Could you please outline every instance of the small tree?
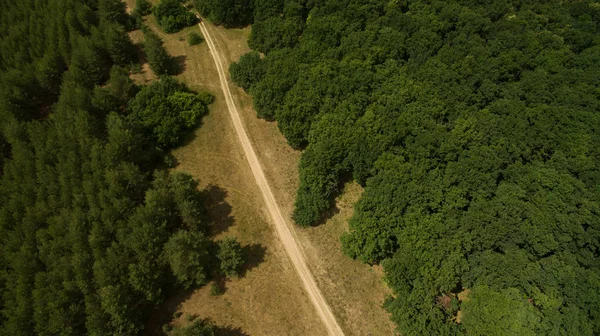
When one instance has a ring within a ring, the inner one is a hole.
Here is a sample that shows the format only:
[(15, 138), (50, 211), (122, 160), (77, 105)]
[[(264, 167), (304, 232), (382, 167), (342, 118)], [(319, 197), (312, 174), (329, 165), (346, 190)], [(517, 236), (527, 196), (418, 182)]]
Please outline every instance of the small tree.
[(196, 45), (200, 44), (203, 40), (203, 39), (199, 34), (195, 32), (191, 32), (188, 36), (188, 42), (190, 46)]
[(208, 249), (211, 241), (200, 232), (180, 231), (171, 237), (164, 247), (164, 252), (173, 273), (178, 280), (184, 287), (188, 288), (194, 285), (203, 285), (206, 281), (206, 274), (205, 269), (209, 261), (209, 256)]
[(136, 6), (134, 11), (134, 15), (144, 16), (147, 15), (151, 14), (152, 8), (152, 4), (147, 0), (137, 0), (136, 2)]
[(181, 5), (181, 1), (177, 0), (161, 0), (159, 4), (152, 9), (159, 24), (164, 31), (168, 33), (175, 33), (186, 27), (191, 26), (198, 22), (198, 18), (191, 12)]
[(244, 263), (244, 259), (242, 249), (240, 244), (235, 238), (229, 237), (219, 242), (218, 257), (221, 263), (220, 267), (222, 272), (228, 277), (239, 277), (238, 268)]
[(161, 76), (174, 73), (176, 69), (175, 69), (173, 60), (164, 47), (162, 39), (149, 28), (143, 28), (145, 38), (144, 45), (144, 49), (151, 69), (156, 75)]
[(211, 322), (207, 320), (202, 320), (200, 319), (195, 321), (191, 324), (187, 326), (177, 327), (171, 330), (167, 335), (174, 336), (215, 336), (215, 327)]

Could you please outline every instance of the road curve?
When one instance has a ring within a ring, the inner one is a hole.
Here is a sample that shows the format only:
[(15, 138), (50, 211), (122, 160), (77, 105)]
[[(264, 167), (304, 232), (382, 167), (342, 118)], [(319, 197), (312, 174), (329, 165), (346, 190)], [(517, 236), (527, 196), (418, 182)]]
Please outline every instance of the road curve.
[(260, 190), (277, 233), (303, 284), (318, 314), (324, 323), (329, 335), (344, 335), (324, 297), (318, 287), (290, 227), (290, 225), (282, 214), (268, 183), (261, 165), (242, 123), (239, 113), (232, 96), (225, 71), (223, 67), (224, 61), (220, 50), (213, 40), (208, 30), (201, 20), (199, 26), (207, 42), (218, 72), (222, 90), (225, 97), (229, 113), (246, 158)]

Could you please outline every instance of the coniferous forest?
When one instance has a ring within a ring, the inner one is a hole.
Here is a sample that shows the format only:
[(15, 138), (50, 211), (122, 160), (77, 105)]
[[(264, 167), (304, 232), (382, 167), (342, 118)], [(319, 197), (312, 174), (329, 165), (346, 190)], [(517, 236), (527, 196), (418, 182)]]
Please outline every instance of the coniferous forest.
[[(130, 71), (138, 61), (136, 48), (126, 33), (140, 23), (125, 13), (125, 4), (118, 0), (2, 0), (0, 7), (0, 335), (143, 335), (148, 315), (168, 294), (178, 289), (205, 284), (219, 266), (219, 258), (233, 274), (241, 262), (237, 242), (220, 249), (207, 235), (207, 225), (203, 220), (202, 196), (191, 176), (166, 170), (166, 150), (178, 145), (183, 137), (207, 112), (212, 96), (205, 92), (199, 94), (161, 72), (160, 80), (148, 86), (138, 87), (129, 78)], [(153, 55), (157, 67), (170, 58), (159, 39), (147, 30), (151, 42), (145, 44), (145, 53)], [(199, 321), (190, 328), (174, 332), (212, 335), (212, 325)]]
[[(600, 5), (594, 1), (545, 1), (513, 0), (488, 1), (370, 0), (255, 0), (250, 45), (256, 52), (245, 55), (229, 69), (233, 80), (252, 95), (258, 116), (275, 121), (291, 146), (304, 151), (300, 163), (300, 181), (293, 218), (301, 226), (320, 225), (344, 182), (355, 180), (365, 188), (342, 240), (345, 254), (369, 264), (383, 264), (386, 282), (395, 293), (383, 303), (402, 335), (598, 335), (600, 330)], [(209, 0), (198, 0), (205, 7)]]

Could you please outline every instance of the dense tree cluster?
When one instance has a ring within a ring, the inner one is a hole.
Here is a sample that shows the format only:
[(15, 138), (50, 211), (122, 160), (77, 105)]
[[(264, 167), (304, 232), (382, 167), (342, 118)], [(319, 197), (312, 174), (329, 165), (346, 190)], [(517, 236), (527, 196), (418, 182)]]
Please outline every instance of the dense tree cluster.
[(135, 60), (135, 52), (122, 24), (117, 21), (128, 21), (123, 6), (112, 6), (113, 2), (108, 0), (90, 1), (88, 5), (78, 1), (59, 1), (23, 2), (10, 0), (2, 2), (0, 16), (0, 105), (0, 115), (3, 121), (8, 115), (23, 121), (49, 114), (51, 103), (57, 99), (63, 74), (69, 68), (69, 75), (73, 80), (81, 83), (90, 88), (96, 84), (107, 79), (112, 65), (127, 65)]
[[(189, 129), (205, 111), (211, 95), (197, 95), (172, 79), (164, 78), (157, 84), (139, 89), (130, 79), (128, 71), (123, 68), (135, 60), (124, 26), (129, 20), (120, 1), (51, 0), (47, 1), (4, 1), (0, 3), (0, 96), (0, 261), (0, 335), (141, 335), (149, 311), (175, 286), (189, 284), (185, 272), (193, 271), (193, 283), (200, 284), (208, 275), (209, 262), (192, 256), (207, 254), (206, 223), (201, 221), (202, 201), (195, 181), (187, 174), (158, 171), (154, 168), (163, 148), (174, 146), (184, 130)], [(188, 245), (179, 245), (180, 241), (193, 241)]]
[(216, 24), (221, 24), (227, 27), (245, 26), (251, 23), (253, 18), (253, 10), (254, 0), (194, 0), (195, 7), (199, 11), (201, 15), (207, 18), (212, 22)]
[(167, 33), (175, 33), (186, 27), (192, 26), (198, 22), (198, 18), (189, 10), (182, 6), (181, 0), (162, 0), (152, 9), (157, 21), (163, 30)]
[(181, 137), (196, 125), (199, 118), (208, 112), (203, 96), (192, 92), (183, 84), (170, 77), (166, 77), (158, 82), (142, 88), (129, 105), (128, 120), (134, 125), (145, 131), (148, 141), (156, 144), (159, 148), (166, 149), (171, 148), (180, 143)]
[(278, 1), (256, 0), (250, 45), (265, 55), (264, 59), (250, 54), (231, 67), (233, 79), (253, 95), (255, 108), (261, 117), (275, 120), (292, 147), (305, 149), (300, 162), (300, 180), (294, 218), (299, 225), (315, 225), (330, 206), (340, 184), (350, 176), (366, 187), (342, 243), (347, 254), (371, 264), (383, 263), (387, 281), (396, 294), (384, 303), (404, 336), (464, 333), (479, 335), (592, 335), (600, 333), (600, 97), (597, 90), (600, 83), (600, 6), (592, 1), (404, 1), (370, 0)]

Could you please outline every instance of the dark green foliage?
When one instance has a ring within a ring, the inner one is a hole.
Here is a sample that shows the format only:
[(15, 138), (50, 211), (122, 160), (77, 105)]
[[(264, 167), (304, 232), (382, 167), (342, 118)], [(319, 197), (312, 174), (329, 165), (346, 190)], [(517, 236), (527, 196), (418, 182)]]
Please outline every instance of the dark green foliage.
[(230, 237), (223, 240), (218, 243), (218, 251), (217, 256), (220, 262), (220, 268), (223, 273), (228, 277), (233, 278), (238, 277), (238, 272), (240, 267), (244, 262), (244, 258), (242, 249), (240, 243), (234, 238)]
[(165, 255), (172, 270), (179, 283), (186, 288), (193, 286), (199, 286), (205, 284), (207, 276), (206, 271), (206, 265), (208, 264), (209, 256), (208, 249), (211, 241), (200, 232), (179, 231), (171, 237), (165, 246), (164, 251)]
[(144, 16), (148, 15), (152, 13), (152, 4), (147, 0), (136, 0), (136, 6), (134, 10), (134, 15), (139, 16)]
[(227, 27), (238, 27), (247, 25), (252, 23), (253, 15), (253, 0), (194, 0), (194, 4), (201, 15), (207, 18), (212, 22)]
[[(139, 90), (129, 78), (129, 72), (115, 65), (130, 65), (132, 48), (124, 27), (123, 4), (119, 1), (52, 1), (30, 2), (3, 1), (0, 5), (0, 45), (0, 116), (0, 335), (143, 335), (149, 312), (173, 289), (174, 277), (165, 246), (174, 233), (195, 235), (208, 230), (200, 219), (202, 205), (196, 182), (188, 175), (180, 173), (153, 172), (158, 155), (151, 130), (144, 128), (144, 123), (133, 118), (132, 114), (144, 115), (143, 109), (135, 110), (129, 106), (143, 106), (130, 102)], [(158, 98), (169, 102), (160, 106), (168, 117), (176, 114), (164, 109), (165, 105), (184, 112), (177, 120), (185, 128), (196, 123), (198, 116), (205, 113), (205, 102), (211, 99), (206, 93), (198, 97), (179, 84), (171, 83), (177, 89)], [(209, 266), (207, 262), (197, 267), (204, 270)]]
[(102, 115), (106, 115), (110, 112), (116, 112), (123, 113), (125, 112), (130, 99), (134, 97), (138, 91), (138, 88), (129, 77), (129, 74), (124, 68), (114, 67), (111, 70), (109, 79), (104, 86), (96, 86), (94, 90), (91, 102), (95, 109)]
[(190, 46), (192, 46), (200, 44), (204, 40), (199, 34), (195, 32), (191, 32), (188, 36), (188, 42)]
[(105, 49), (113, 64), (123, 66), (131, 64), (135, 60), (136, 54), (135, 46), (133, 44), (123, 26), (116, 24), (107, 22), (103, 22), (97, 29), (92, 29), (93, 38), (95, 37), (101, 46)]
[(168, 33), (175, 33), (186, 27), (191, 26), (198, 22), (197, 17), (191, 12), (182, 6), (181, 1), (177, 0), (161, 0), (160, 3), (153, 8), (153, 12), (159, 24), (164, 31)]
[[(138, 333), (143, 326), (145, 311), (125, 308), (138, 304), (154, 304), (162, 300), (164, 285), (169, 277), (168, 265), (162, 255), (170, 233), (176, 230), (199, 229), (199, 208), (197, 186), (189, 176), (158, 174), (150, 186), (145, 175), (130, 158), (139, 159), (139, 140), (120, 118), (114, 114), (109, 117), (106, 141), (93, 136), (95, 125), (90, 115), (61, 108), (52, 115), (52, 124), (31, 123), (18, 126), (29, 133), (23, 139), (7, 133), (8, 140), (12, 147), (12, 159), (6, 163), (1, 181), (2, 200), (0, 227), (3, 232), (3, 251), (9, 265), (2, 279), (8, 284), (3, 293), (3, 302), (15, 302), (3, 307), (3, 329), (12, 336), (30, 330), (58, 333), (69, 327), (74, 334), (122, 332), (129, 335)], [(44, 159), (45, 165), (34, 165)], [(35, 212), (34, 218), (25, 214)]]
[(98, 0), (98, 13), (100, 20), (110, 22), (117, 23), (127, 28), (131, 28), (132, 21), (126, 11), (126, 6), (125, 2), (118, 0)]
[(251, 52), (246, 54), (245, 54), (235, 63), (231, 63), (229, 70), (232, 80), (239, 86), (248, 91), (253, 84), (260, 81), (265, 73), (263, 61), (261, 60), (260, 55), (256, 52)]
[(145, 38), (144, 43), (144, 51), (151, 69), (157, 76), (174, 75), (179, 72), (179, 67), (175, 60), (168, 53), (164, 47), (162, 39), (148, 27), (144, 27), (143, 30)]
[[(275, 120), (292, 147), (305, 149), (300, 162), (300, 182), (293, 219), (302, 226), (318, 224), (329, 209), (341, 183), (351, 176), (366, 188), (350, 221), (350, 231), (342, 237), (345, 254), (371, 264), (383, 263), (388, 284), (396, 293), (384, 303), (403, 335), (475, 334), (480, 335), (592, 335), (600, 333), (600, 257), (600, 150), (599, 100), (596, 89), (600, 83), (599, 28), (600, 8), (593, 2), (521, 2), (330, 0), (315, 2), (255, 1), (255, 21), (249, 42), (252, 48), (266, 54), (260, 62), (263, 73), (253, 78), (241, 61), (230, 69), (233, 80), (252, 94), (258, 116)], [(463, 303), (456, 295), (465, 289), (472, 290)], [(454, 322), (460, 312), (462, 323)], [(441, 304), (445, 297), (453, 304)]]
[(298, 37), (303, 26), (295, 20), (287, 20), (279, 16), (275, 16), (262, 21), (258, 21), (253, 25), (251, 34), (248, 43), (254, 49), (266, 53), (275, 49), (289, 47), (293, 47), (298, 41)]
[(143, 87), (134, 99), (130, 102), (128, 119), (132, 124), (137, 126), (144, 131), (150, 141), (160, 148), (164, 149), (171, 148), (180, 142), (182, 136), (196, 125), (199, 118), (206, 114), (208, 110), (204, 101), (196, 94), (192, 92), (183, 84), (170, 77), (166, 77), (149, 86)]
[(277, 16), (283, 13), (284, 4), (285, 0), (254, 0), (254, 20), (258, 21), (266, 19)]

